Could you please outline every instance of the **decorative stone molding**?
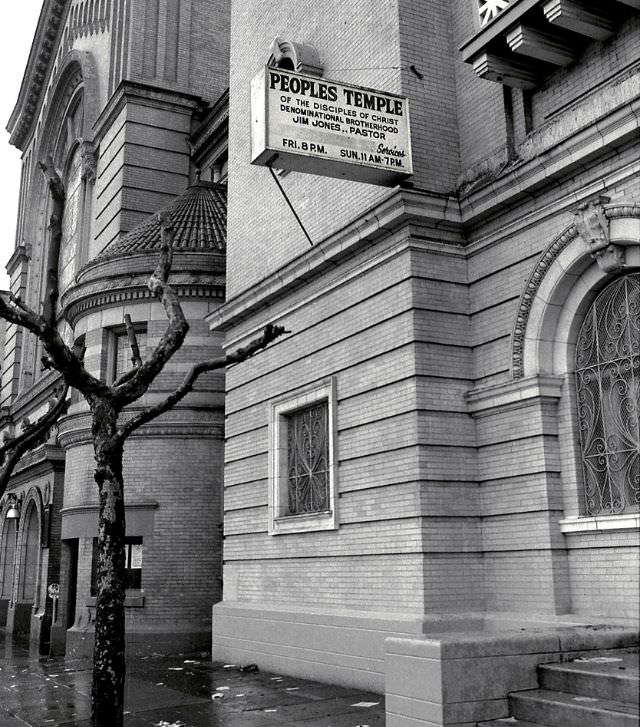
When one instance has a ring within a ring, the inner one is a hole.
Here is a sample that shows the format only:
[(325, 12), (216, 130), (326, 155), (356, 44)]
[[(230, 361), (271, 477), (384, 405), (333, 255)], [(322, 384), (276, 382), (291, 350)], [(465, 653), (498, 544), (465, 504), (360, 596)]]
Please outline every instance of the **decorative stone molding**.
[(98, 153), (93, 144), (83, 141), (81, 149), (81, 163), (82, 167), (81, 176), (83, 180), (90, 184), (94, 184), (96, 180), (97, 176)]
[(616, 272), (624, 268), (625, 262), (625, 251), (621, 246), (609, 244), (607, 247), (592, 254), (598, 265), (603, 271), (608, 273), (612, 272)]
[(610, 201), (609, 197), (602, 196), (596, 201), (591, 201), (577, 209), (574, 214), (574, 221), (578, 234), (586, 245), (587, 249), (600, 268), (606, 272), (616, 272), (624, 267), (625, 255), (622, 246), (610, 244), (609, 221), (606, 216), (604, 205)]
[(556, 260), (567, 247), (579, 237), (584, 241), (584, 255), (591, 254), (602, 271), (609, 273), (619, 271), (625, 267), (626, 253), (625, 248), (632, 245), (640, 246), (640, 203), (606, 206), (601, 203), (608, 198), (600, 197), (597, 204), (591, 203), (577, 210), (574, 222), (568, 227), (548, 246), (539, 259), (526, 284), (520, 299), (511, 341), (511, 371), (513, 379), (520, 379), (524, 374), (524, 354), (525, 338), (532, 307), (537, 297), (540, 287)]
[[(74, 135), (89, 147), (94, 137), (94, 123), (99, 110), (100, 100), (98, 90), (98, 74), (95, 60), (89, 52), (72, 49), (63, 56), (54, 69), (54, 75), (51, 80), (45, 102), (38, 114), (42, 124), (38, 147), (39, 158), (45, 160), (49, 154), (60, 153), (61, 149), (69, 150), (67, 145), (57, 143), (57, 136), (71, 108), (80, 97), (83, 105), (82, 125), (74, 130)], [(65, 161), (57, 156), (54, 160), (58, 166), (63, 166)], [(29, 133), (25, 132), (25, 144)]]
[[(194, 439), (210, 439), (222, 441), (224, 436), (224, 422), (213, 419), (208, 420), (203, 417), (195, 418), (189, 417), (189, 403), (179, 409), (174, 409), (164, 414), (159, 418), (141, 427), (132, 434), (130, 439), (143, 438), (147, 441), (151, 438), (167, 438), (182, 437)], [(60, 432), (59, 437), (61, 446), (66, 450), (74, 447), (93, 444), (91, 432), (91, 415), (82, 413), (65, 417), (60, 423)]]
[[(77, 301), (63, 301), (66, 318), (73, 327), (79, 318), (91, 311), (97, 309), (117, 306), (128, 303), (155, 300), (154, 295), (145, 287), (149, 275), (138, 281), (132, 281), (132, 286), (124, 288), (121, 284), (116, 288), (110, 290), (108, 284), (104, 286), (104, 291), (86, 295)], [(182, 284), (176, 281), (172, 283), (172, 287), (180, 299), (208, 300), (213, 299), (223, 301), (225, 296), (224, 283), (220, 282), (217, 286), (206, 281), (199, 283)], [(134, 284), (138, 282), (138, 287)]]
[(522, 378), (518, 380), (470, 391), (465, 396), (469, 412), (474, 418), (495, 412), (496, 409), (517, 408), (529, 405), (533, 402), (543, 400), (555, 401), (560, 398), (565, 377), (550, 375), (538, 375), (532, 377)]
[(53, 471), (60, 471), (64, 469), (65, 462), (64, 453), (59, 446), (46, 443), (24, 455), (16, 467), (12, 479), (16, 484), (27, 484), (32, 481), (36, 477), (42, 474), (47, 474)]
[(588, 249), (592, 254), (608, 246), (609, 244), (609, 225), (605, 213), (603, 205), (610, 201), (610, 197), (600, 196), (597, 201), (590, 201), (584, 205), (580, 206), (574, 213), (574, 220), (578, 233), (586, 244)]
[(190, 140), (190, 148), (194, 162), (199, 169), (203, 166), (203, 160), (210, 154), (216, 156), (227, 147), (229, 108), (229, 93), (228, 88), (215, 103), (192, 136)]
[[(70, 0), (46, 0), (40, 16), (28, 62), (18, 100), (8, 124), (11, 133), (10, 143), (22, 149), (35, 121), (35, 117), (40, 105), (45, 88), (45, 81), (48, 77), (54, 61), (54, 52), (67, 8)], [(37, 48), (37, 52), (32, 51)]]
[(324, 69), (317, 52), (315, 48), (308, 44), (294, 42), (277, 37), (271, 43), (270, 50), (270, 56), (268, 60), (268, 65), (273, 66), (277, 66), (287, 59), (291, 61), (294, 71), (299, 73), (321, 77)]

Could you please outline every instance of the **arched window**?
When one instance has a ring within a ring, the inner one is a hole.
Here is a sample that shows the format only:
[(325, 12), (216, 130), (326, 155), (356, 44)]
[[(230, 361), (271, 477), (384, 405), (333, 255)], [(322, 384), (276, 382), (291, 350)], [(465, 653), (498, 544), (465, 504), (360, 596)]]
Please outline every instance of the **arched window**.
[(20, 594), (21, 600), (29, 602), (34, 600), (35, 596), (39, 562), (39, 543), (40, 539), (38, 511), (34, 504), (30, 510), (27, 518), (24, 536), (23, 555), (21, 573)]
[(0, 597), (10, 599), (12, 596), (12, 592), (14, 565), (16, 546), (16, 520), (12, 519), (7, 519), (5, 524), (0, 555)]
[(640, 273), (631, 273), (614, 281), (601, 292), (591, 306), (582, 325), (577, 343), (576, 358), (576, 372), (578, 413), (584, 477), (586, 515), (608, 515), (638, 511), (640, 502), (640, 446), (639, 423), (640, 369)]
[(78, 267), (78, 260), (82, 242), (81, 238), (83, 225), (84, 187), (82, 177), (83, 166), (82, 168), (81, 147), (77, 145), (69, 158), (64, 178), (65, 192), (66, 196), (62, 224), (62, 235), (60, 245), (58, 272), (59, 280), (59, 288), (61, 292), (67, 289), (72, 282)]

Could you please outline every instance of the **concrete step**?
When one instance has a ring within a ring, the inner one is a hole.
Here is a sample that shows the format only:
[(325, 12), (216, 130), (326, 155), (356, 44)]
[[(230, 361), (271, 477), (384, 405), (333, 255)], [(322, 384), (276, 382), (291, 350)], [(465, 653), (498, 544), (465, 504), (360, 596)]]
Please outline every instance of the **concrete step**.
[(639, 653), (630, 653), (619, 656), (586, 658), (564, 663), (542, 665), (538, 667), (539, 686), (545, 689), (619, 702), (625, 702), (638, 705), (640, 697), (639, 692), (640, 678)]
[(638, 707), (627, 703), (603, 699), (597, 697), (573, 694), (543, 689), (523, 691), (509, 695), (510, 713), (517, 719), (548, 727), (638, 727)]
[(527, 721), (517, 719), (513, 717), (509, 717), (488, 721), (482, 721), (477, 723), (477, 727), (550, 727), (547, 725), (542, 725), (539, 723), (534, 723)]

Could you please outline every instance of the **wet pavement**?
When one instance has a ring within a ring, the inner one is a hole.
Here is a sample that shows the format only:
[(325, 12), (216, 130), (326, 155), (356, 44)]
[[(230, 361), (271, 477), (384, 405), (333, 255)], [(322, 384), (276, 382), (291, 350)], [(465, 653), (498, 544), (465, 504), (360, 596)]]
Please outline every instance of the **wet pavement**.
[[(384, 697), (375, 694), (259, 671), (241, 670), (239, 665), (212, 663), (207, 653), (171, 657), (153, 656), (133, 660), (128, 664), (125, 718), (125, 727), (272, 727), (279, 725), (302, 727), (384, 727)], [(90, 705), (91, 663), (86, 660), (40, 657), (25, 644), (0, 632), (0, 727), (90, 727)]]

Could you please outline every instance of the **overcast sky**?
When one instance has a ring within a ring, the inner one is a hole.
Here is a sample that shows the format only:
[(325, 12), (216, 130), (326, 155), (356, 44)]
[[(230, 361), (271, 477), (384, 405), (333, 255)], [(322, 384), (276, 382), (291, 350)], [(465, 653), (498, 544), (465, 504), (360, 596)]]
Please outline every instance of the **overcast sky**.
[(0, 289), (6, 289), (8, 285), (5, 266), (14, 249), (21, 160), (21, 152), (9, 144), (9, 138), (6, 127), (16, 101), (42, 4), (42, 0), (11, 0), (3, 3), (2, 11), (3, 17), (0, 26), (0, 168), (2, 172), (0, 176)]

